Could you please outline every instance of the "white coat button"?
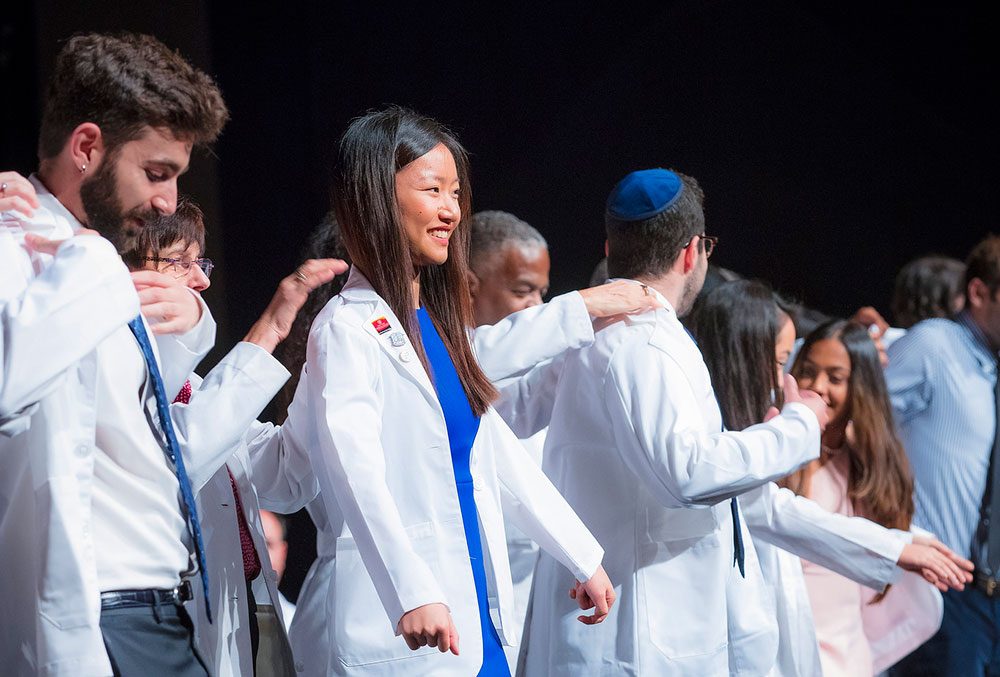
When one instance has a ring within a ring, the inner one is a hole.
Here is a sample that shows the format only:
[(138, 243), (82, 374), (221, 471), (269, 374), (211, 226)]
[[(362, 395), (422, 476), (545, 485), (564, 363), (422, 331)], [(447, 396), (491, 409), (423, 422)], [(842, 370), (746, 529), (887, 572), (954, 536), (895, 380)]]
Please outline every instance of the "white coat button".
[(402, 351), (399, 356), (400, 360), (404, 362), (410, 362), (413, 358), (413, 353), (408, 349)]
[(482, 476), (476, 476), (473, 483), (474, 489), (478, 491), (482, 491), (485, 487), (485, 481)]
[(88, 454), (88, 447), (85, 445), (78, 445), (75, 450), (76, 455), (80, 458), (85, 458)]

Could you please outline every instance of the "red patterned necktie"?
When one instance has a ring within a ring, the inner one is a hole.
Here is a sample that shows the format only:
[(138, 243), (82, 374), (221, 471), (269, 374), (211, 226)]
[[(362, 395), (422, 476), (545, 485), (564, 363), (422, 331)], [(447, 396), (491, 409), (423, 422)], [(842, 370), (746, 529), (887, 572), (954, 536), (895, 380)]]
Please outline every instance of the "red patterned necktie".
[[(245, 577), (249, 581), (254, 580), (259, 574), (261, 570), (261, 565), (259, 557), (256, 551), (243, 509), (241, 497), (233, 475), (227, 468), (235, 500)], [(187, 380), (173, 402), (189, 404), (192, 392), (191, 382)]]

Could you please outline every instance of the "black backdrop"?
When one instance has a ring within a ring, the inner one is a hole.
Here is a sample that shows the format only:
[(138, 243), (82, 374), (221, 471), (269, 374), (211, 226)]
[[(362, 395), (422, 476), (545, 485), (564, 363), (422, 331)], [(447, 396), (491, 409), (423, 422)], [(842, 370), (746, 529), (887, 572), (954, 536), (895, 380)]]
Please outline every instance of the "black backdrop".
[[(218, 358), (252, 324), (281, 278), (295, 268), (305, 237), (328, 209), (328, 163), (335, 140), (352, 116), (387, 103), (402, 103), (450, 123), (472, 154), (474, 206), (510, 210), (539, 228), (551, 243), (554, 293), (584, 285), (603, 250), (602, 205), (614, 182), (630, 170), (665, 165), (698, 177), (707, 193), (708, 231), (722, 239), (713, 261), (747, 275), (757, 276), (827, 312), (843, 314), (868, 303), (887, 313), (893, 275), (906, 260), (932, 251), (960, 257), (996, 225), (997, 53), (989, 17), (964, 7), (913, 7), (904, 2), (734, 3), (716, 0), (621, 3), (602, 9), (584, 9), (583, 3), (506, 3), (497, 7), (421, 3), (404, 8), (372, 3), (212, 3), (182, 0), (166, 3), (12, 2), (0, 16), (0, 167), (32, 171), (40, 91), (60, 40), (78, 30), (133, 30), (153, 33), (218, 78), (233, 116), (213, 154), (199, 154), (180, 186), (205, 206), (210, 226), (209, 255), (220, 264), (206, 295), (220, 323)], [(301, 572), (291, 571), (285, 586), (294, 598)]]

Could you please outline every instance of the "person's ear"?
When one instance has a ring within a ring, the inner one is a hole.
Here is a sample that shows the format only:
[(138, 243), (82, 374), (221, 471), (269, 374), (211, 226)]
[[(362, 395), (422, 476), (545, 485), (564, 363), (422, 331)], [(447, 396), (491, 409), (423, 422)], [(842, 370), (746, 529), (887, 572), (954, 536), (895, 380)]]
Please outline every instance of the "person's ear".
[(683, 273), (687, 274), (693, 270), (697, 265), (700, 242), (700, 237), (695, 235), (691, 240), (687, 247), (682, 250), (683, 256)]
[(105, 149), (102, 132), (99, 126), (91, 122), (85, 122), (77, 126), (70, 135), (69, 142), (69, 152), (73, 162), (82, 175), (97, 168), (105, 153)]
[(978, 309), (983, 307), (990, 302), (992, 295), (987, 285), (979, 278), (973, 278), (968, 285), (968, 303), (971, 309)]
[(478, 291), (480, 282), (478, 276), (470, 269), (466, 271), (466, 272), (470, 293), (473, 299), (474, 300), (478, 294)]

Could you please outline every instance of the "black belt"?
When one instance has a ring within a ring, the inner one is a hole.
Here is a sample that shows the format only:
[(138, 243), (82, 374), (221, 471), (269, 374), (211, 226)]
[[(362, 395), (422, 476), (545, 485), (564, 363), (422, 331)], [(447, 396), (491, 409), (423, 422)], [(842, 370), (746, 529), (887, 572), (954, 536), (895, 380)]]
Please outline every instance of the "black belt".
[(154, 605), (162, 603), (167, 603), (179, 605), (184, 602), (192, 599), (192, 588), (189, 580), (184, 580), (176, 587), (170, 590), (147, 589), (141, 590), (121, 590), (101, 592), (101, 599), (102, 609), (138, 604), (149, 605)]
[(1000, 578), (990, 576), (979, 570), (973, 572), (973, 586), (987, 596), (991, 598), (996, 596), (1000, 596)]

